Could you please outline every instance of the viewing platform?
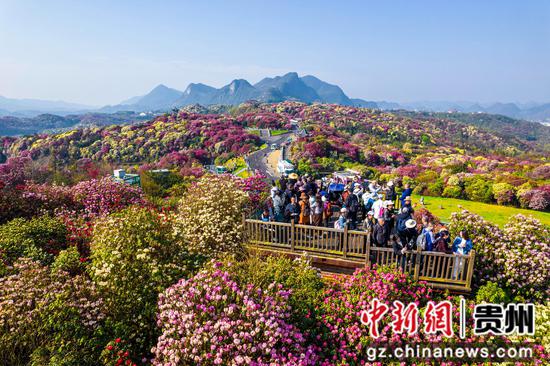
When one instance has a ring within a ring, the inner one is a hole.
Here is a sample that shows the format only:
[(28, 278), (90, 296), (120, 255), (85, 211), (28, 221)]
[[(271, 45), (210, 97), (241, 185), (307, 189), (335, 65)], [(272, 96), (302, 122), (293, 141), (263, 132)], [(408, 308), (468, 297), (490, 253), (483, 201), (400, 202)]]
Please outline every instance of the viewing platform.
[(388, 265), (395, 264), (416, 280), (425, 281), (434, 288), (445, 289), (455, 292), (470, 292), (475, 260), (475, 251), (473, 250), (467, 255), (460, 255), (421, 250), (409, 251), (402, 255), (396, 255), (393, 248), (377, 247), (371, 244), (369, 232), (344, 229), (339, 229), (290, 223), (272, 222), (264, 222), (260, 220), (249, 219), (243, 218), (245, 241), (251, 249), (266, 253), (299, 257), (305, 252), (311, 259), (313, 265), (326, 272), (351, 274), (357, 268), (374, 265)]

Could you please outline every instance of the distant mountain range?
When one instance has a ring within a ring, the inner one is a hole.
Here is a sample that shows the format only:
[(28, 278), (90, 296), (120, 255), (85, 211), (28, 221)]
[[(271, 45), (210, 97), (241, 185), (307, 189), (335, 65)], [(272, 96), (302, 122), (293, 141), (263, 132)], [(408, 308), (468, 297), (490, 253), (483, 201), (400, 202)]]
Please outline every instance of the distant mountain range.
[(311, 75), (299, 77), (297, 73), (291, 72), (284, 75), (271, 78), (265, 78), (253, 85), (243, 79), (236, 79), (227, 85), (220, 88), (216, 88), (200, 83), (192, 83), (183, 91), (179, 91), (160, 84), (146, 95), (129, 99), (117, 105), (104, 107), (100, 111), (111, 112), (123, 110), (131, 110), (136, 112), (177, 108), (189, 105), (198, 104), (207, 106), (216, 104), (229, 105), (237, 105), (249, 100), (255, 100), (263, 102), (279, 102), (287, 100), (294, 100), (309, 103), (316, 102), (377, 108), (376, 103), (358, 99), (350, 99), (338, 85), (329, 84)]
[(249, 100), (256, 100), (264, 102), (277, 102), (292, 100), (308, 103), (316, 102), (390, 110), (400, 110), (438, 112), (458, 111), (456, 112), (498, 114), (519, 119), (550, 123), (550, 103), (542, 104), (533, 103), (523, 105), (515, 103), (503, 103), (483, 104), (472, 102), (427, 101), (425, 102), (401, 103), (381, 101), (370, 101), (348, 97), (339, 86), (328, 83), (310, 75), (300, 77), (295, 71), (284, 75), (265, 78), (253, 85), (243, 79), (237, 79), (220, 88), (216, 88), (200, 83), (190, 83), (183, 92), (160, 84), (145, 95), (132, 97), (118, 104), (106, 106), (101, 108), (58, 101), (49, 101), (30, 99), (11, 99), (0, 96), (0, 116), (33, 117), (43, 113), (63, 115), (87, 113), (91, 112), (110, 113), (125, 111), (138, 112), (164, 112), (176, 108), (197, 104), (206, 106), (219, 104), (224, 105), (236, 105)]

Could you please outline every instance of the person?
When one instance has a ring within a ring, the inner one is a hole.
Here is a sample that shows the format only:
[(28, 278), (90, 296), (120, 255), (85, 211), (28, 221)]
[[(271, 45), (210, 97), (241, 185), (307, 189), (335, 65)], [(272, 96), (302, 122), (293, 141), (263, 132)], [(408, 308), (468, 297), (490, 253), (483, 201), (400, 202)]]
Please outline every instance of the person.
[(280, 190), (282, 190), (286, 189), (288, 181), (287, 182), (286, 175), (284, 174), (282, 174), (281, 178), (279, 180), (279, 184)]
[(443, 253), (450, 254), (453, 252), (451, 247), (450, 246), (450, 236), (448, 230), (444, 227), (439, 230), (439, 232), (436, 236), (434, 244), (434, 250), (437, 252)]
[(345, 205), (348, 211), (348, 220), (350, 225), (350, 229), (355, 230), (357, 225), (357, 214), (359, 210), (359, 201), (356, 195), (352, 193), (352, 189), (351, 186), (348, 190), (348, 196), (346, 200), (345, 201)]
[(376, 180), (372, 180), (368, 186), (369, 191), (373, 194), (378, 194), (378, 193), (381, 188), (377, 183), (377, 181)]
[(302, 192), (300, 196), (299, 206), (300, 206), (299, 224), (306, 225), (310, 224), (310, 212), (311, 214), (309, 203), (309, 199), (306, 193)]
[(283, 214), (284, 204), (283, 200), (281, 196), (282, 195), (280, 190), (277, 190), (273, 199), (274, 215), (274, 220), (280, 223), (283, 219)]
[(405, 206), (405, 200), (406, 198), (411, 196), (413, 191), (411, 188), (409, 183), (406, 183), (404, 187), (404, 189), (401, 195), (401, 202), (402, 206)]
[(402, 206), (404, 208), (408, 208), (408, 210), (412, 215), (414, 212), (414, 210), (412, 206), (412, 201), (411, 196), (406, 196), (404, 200)]
[(292, 222), (296, 223), (298, 222), (298, 218), (300, 214), (300, 208), (296, 201), (296, 196), (291, 196), (290, 201), (290, 202), (285, 208), (285, 218), (289, 223)]
[(395, 216), (394, 203), (392, 200), (386, 200), (386, 205), (383, 216), (387, 225), (388, 229), (387, 232), (388, 238), (389, 240), (389, 237), (390, 233), (394, 232), (395, 220), (396, 214)]
[(334, 226), (335, 229), (344, 229), (347, 222), (346, 218), (347, 216), (347, 210), (344, 206), (340, 211), (340, 214), (337, 220), (335, 221)]
[(323, 195), (321, 199), (322, 199), (323, 205), (323, 217), (324, 223), (326, 227), (329, 227), (329, 222), (332, 217), (332, 205), (330, 201), (327, 197), (327, 195)]
[(396, 194), (394, 184), (392, 180), (388, 181), (386, 189), (386, 200), (391, 201), (392, 203), (394, 202), (396, 198)]
[(274, 198), (275, 196), (275, 195), (279, 189), (275, 181), (276, 180), (272, 180), (272, 186), (270, 192), (271, 197)]
[(404, 229), (398, 231), (398, 235), (402, 241), (402, 242), (406, 244), (409, 250), (413, 250), (416, 249), (418, 233), (416, 229), (417, 224), (415, 220), (409, 217), (404, 223)]
[(406, 255), (407, 248), (398, 236), (391, 234), (390, 239), (389, 243), (390, 243), (397, 258), (397, 262), (402, 271), (405, 271), (406, 259)]
[(311, 209), (312, 213), (312, 224), (316, 226), (320, 226), (322, 225), (323, 217), (323, 203), (320, 194), (316, 194), (314, 198), (314, 205)]
[(374, 218), (377, 219), (382, 217), (383, 219), (384, 211), (384, 202), (379, 195), (375, 195), (374, 198), (374, 202), (371, 209), (374, 213)]
[(283, 199), (285, 207), (289, 204), (291, 203), (291, 197), (293, 197), (294, 196), (293, 185), (292, 183), (288, 183), (286, 187), (286, 189), (283, 195)]
[(260, 217), (260, 220), (264, 222), (270, 222), (271, 220), (271, 218), (267, 209), (264, 209)]
[(424, 224), (424, 217), (423, 220), (423, 224), (421, 232), (419, 236), (419, 240), (421, 238), (422, 242), (421, 249), (427, 251), (433, 251), (435, 238), (433, 234), (433, 225), (426, 217), (426, 221)]
[(473, 247), (473, 244), (469, 237), (468, 233), (460, 230), (459, 236), (457, 236), (453, 242), (452, 247), (453, 253), (456, 255), (453, 268), (453, 279), (457, 279), (461, 277), (463, 271), (465, 260), (463, 257), (469, 254)]
[(379, 217), (373, 229), (373, 236), (374, 244), (377, 246), (381, 247), (385, 247), (388, 241), (387, 228), (387, 226), (383, 217)]
[(371, 211), (372, 210), (372, 206), (375, 201), (374, 197), (377, 195), (369, 192), (364, 192), (363, 197), (362, 195), (363, 203), (363, 208), (365, 212)]
[(365, 231), (371, 231), (371, 233), (373, 229), (375, 224), (376, 224), (376, 220), (374, 218), (374, 212), (372, 211), (368, 211), (365, 218), (363, 226)]

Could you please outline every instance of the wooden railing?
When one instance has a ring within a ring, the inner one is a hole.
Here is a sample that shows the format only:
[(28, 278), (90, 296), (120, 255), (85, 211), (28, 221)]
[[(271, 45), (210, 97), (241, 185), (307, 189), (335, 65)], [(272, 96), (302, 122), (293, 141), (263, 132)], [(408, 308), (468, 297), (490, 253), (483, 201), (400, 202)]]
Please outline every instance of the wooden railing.
[(305, 252), (315, 259), (325, 258), (339, 260), (332, 262), (348, 267), (358, 267), (374, 265), (388, 265), (395, 264), (405, 272), (411, 275), (416, 280), (426, 281), (435, 287), (461, 291), (470, 291), (475, 255), (473, 250), (467, 256), (429, 251), (408, 251), (403, 254), (396, 254), (392, 248), (380, 247), (371, 245), (369, 232), (348, 230), (346, 226), (344, 230), (323, 227), (276, 222), (264, 222), (260, 220), (248, 219), (243, 219), (244, 230), (246, 243), (258, 249), (300, 255)]

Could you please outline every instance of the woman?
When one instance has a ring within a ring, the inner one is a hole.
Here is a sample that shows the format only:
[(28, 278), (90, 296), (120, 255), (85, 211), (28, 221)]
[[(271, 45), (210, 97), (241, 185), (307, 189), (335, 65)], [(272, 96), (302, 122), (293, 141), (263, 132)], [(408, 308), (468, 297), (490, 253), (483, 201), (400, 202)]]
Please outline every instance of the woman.
[(300, 198), (299, 204), (300, 208), (299, 224), (304, 225), (308, 225), (310, 222), (310, 214), (309, 199), (306, 193), (302, 191)]
[(321, 199), (323, 203), (323, 217), (324, 223), (326, 227), (329, 227), (330, 220), (332, 217), (332, 205), (329, 199), (328, 199), (326, 195), (323, 195)]
[(320, 194), (316, 194), (315, 198), (314, 205), (311, 209), (312, 213), (312, 224), (315, 226), (322, 226), (323, 216), (323, 203)]
[(455, 258), (453, 270), (453, 279), (461, 278), (465, 260), (463, 256), (467, 256), (473, 247), (473, 244), (469, 237), (468, 233), (461, 230), (458, 237), (453, 241), (452, 248)]

